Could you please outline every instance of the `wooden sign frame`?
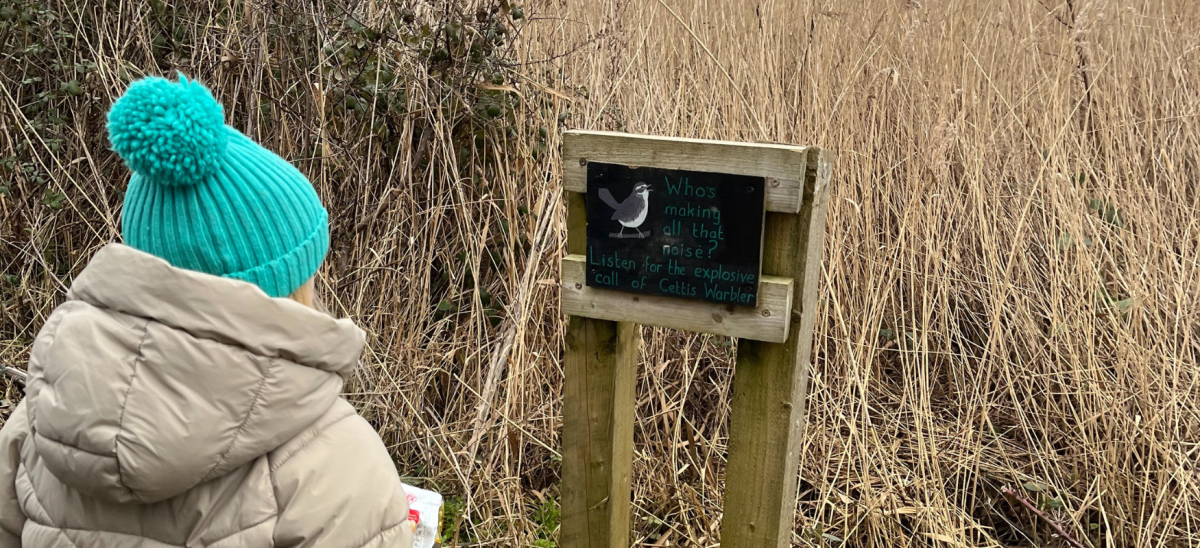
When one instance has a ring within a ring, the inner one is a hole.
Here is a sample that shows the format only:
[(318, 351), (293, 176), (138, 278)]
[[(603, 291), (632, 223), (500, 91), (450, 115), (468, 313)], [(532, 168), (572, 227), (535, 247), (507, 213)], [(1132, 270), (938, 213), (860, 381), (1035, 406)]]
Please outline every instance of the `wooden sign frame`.
[[(798, 447), (803, 430), (832, 155), (815, 147), (670, 138), (609, 132), (567, 131), (563, 142), (563, 178), (568, 208), (568, 255), (562, 261), (561, 308), (568, 316), (565, 365), (561, 544), (566, 548), (629, 548), (635, 388), (641, 338), (639, 323), (738, 337), (721, 539), (722, 547), (782, 547), (790, 544), (798, 475)], [(763, 239), (762, 275), (757, 309), (591, 288), (584, 283), (586, 165), (590, 161), (628, 165), (766, 177), (766, 217)]]

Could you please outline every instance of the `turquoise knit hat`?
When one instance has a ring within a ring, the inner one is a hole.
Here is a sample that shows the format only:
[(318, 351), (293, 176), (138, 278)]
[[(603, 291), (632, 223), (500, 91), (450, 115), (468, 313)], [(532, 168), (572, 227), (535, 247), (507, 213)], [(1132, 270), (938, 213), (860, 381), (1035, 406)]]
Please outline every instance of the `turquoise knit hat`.
[(310, 182), (294, 166), (224, 123), (223, 109), (204, 86), (181, 75), (177, 84), (156, 76), (135, 81), (109, 111), (107, 128), (112, 146), (133, 172), (125, 197), (122, 218), (122, 235), (127, 245), (167, 260), (172, 266), (254, 283), (272, 297), (288, 296), (313, 276), (325, 257), (329, 244), (328, 216)]

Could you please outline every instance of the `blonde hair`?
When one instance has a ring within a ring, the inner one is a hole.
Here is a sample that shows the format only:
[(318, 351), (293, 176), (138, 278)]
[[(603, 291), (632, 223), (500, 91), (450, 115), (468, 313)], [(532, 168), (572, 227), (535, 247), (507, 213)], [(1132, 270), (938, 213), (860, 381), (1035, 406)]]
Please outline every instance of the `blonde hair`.
[(294, 291), (288, 298), (315, 310), (322, 312), (328, 313), (328, 311), (318, 296), (315, 289), (315, 277), (310, 279)]

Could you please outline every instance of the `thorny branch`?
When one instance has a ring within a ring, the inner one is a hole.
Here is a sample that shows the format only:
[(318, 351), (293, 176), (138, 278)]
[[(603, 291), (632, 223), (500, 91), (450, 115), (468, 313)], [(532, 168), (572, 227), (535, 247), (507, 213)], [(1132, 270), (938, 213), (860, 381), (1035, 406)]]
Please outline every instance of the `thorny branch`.
[(1001, 490), (1003, 494), (1016, 500), (1051, 525), (1061, 538), (1065, 539), (1069, 543), (1077, 548), (1090, 548), (1076, 540), (1068, 533), (1056, 522), (1045, 513), (1040, 510), (1030, 501), (1018, 493), (1006, 487)]

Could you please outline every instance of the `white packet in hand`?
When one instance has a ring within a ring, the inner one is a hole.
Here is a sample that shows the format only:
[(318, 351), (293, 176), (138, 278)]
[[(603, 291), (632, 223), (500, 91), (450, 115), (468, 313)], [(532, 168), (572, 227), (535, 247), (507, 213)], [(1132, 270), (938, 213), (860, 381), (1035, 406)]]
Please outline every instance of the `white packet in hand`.
[(414, 548), (432, 548), (436, 546), (440, 546), (438, 537), (441, 526), (443, 505), (443, 497), (439, 493), (418, 488), (402, 483), (409, 504), (409, 520), (413, 527)]

